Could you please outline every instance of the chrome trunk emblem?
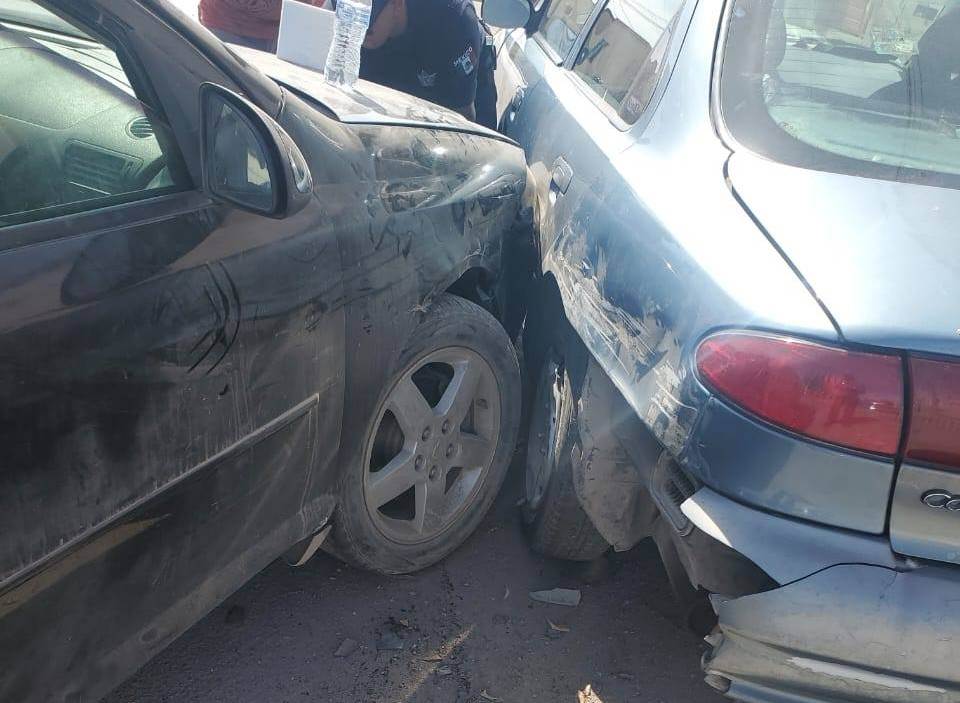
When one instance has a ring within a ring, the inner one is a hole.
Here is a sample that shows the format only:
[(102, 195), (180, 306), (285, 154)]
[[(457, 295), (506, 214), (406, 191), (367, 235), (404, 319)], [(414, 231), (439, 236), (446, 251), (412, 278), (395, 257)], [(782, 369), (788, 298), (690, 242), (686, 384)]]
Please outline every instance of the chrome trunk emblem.
[(927, 506), (934, 509), (944, 509), (953, 512), (960, 512), (960, 496), (952, 494), (943, 490), (932, 490), (923, 494), (921, 498), (922, 502)]

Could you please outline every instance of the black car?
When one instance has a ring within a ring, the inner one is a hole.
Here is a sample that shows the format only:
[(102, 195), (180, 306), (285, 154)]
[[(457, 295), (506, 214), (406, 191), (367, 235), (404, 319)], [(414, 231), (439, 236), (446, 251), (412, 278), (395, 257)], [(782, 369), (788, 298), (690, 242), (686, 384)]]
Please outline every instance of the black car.
[[(387, 573), (409, 572), (440, 560), (463, 541), (482, 519), (504, 477), (519, 425), (519, 369), (512, 342), (523, 313), (511, 291), (529, 254), (523, 153), (503, 138), (433, 106), (370, 85), (344, 92), (265, 55), (234, 53), (163, 0), (0, 0), (0, 701), (95, 701), (280, 554), (303, 562), (320, 544), (357, 565)], [(281, 82), (267, 77), (253, 63), (284, 74)]]

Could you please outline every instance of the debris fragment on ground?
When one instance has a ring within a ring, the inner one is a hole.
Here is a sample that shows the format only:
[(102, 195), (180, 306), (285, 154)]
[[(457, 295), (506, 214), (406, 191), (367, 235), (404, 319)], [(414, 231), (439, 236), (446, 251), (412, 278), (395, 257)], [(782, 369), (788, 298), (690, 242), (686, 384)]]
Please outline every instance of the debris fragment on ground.
[(391, 631), (387, 631), (382, 634), (377, 644), (377, 649), (380, 651), (399, 651), (404, 649), (404, 640), (398, 635)]
[(559, 639), (570, 632), (570, 628), (563, 625), (559, 625), (548, 619), (546, 621), (548, 626), (546, 632), (547, 637), (551, 639)]
[(581, 591), (577, 589), (554, 588), (554, 589), (538, 591), (531, 591), (528, 596), (534, 600), (539, 602), (570, 607), (575, 607), (579, 605), (581, 600)]
[(592, 690), (592, 686), (588, 684), (584, 689), (578, 691), (578, 703), (603, 703), (600, 697)]
[(334, 657), (347, 657), (351, 654), (356, 651), (358, 647), (358, 643), (354, 640), (350, 638), (345, 638), (334, 653)]

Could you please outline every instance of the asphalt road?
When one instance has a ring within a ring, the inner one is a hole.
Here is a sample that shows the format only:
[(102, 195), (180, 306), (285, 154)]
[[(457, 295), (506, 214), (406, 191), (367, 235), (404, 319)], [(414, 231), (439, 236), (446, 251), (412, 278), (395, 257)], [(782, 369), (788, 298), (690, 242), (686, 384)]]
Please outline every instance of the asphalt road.
[[(521, 487), (515, 470), (492, 511), (472, 538), (445, 562), (413, 576), (385, 577), (353, 569), (322, 553), (298, 570), (277, 561), (168, 648), (107, 699), (108, 703), (200, 702), (205, 703), (263, 703), (305, 701), (348, 703), (534, 703), (626, 703), (719, 703), (722, 699), (703, 684), (698, 662), (705, 645), (684, 629), (653, 546), (645, 543), (625, 554), (612, 556), (588, 568), (550, 560), (531, 553), (525, 544), (515, 503)], [(527, 592), (555, 587), (580, 588), (583, 600), (576, 609), (532, 602)], [(334, 656), (346, 639), (355, 641), (356, 649), (346, 656)], [(589, 684), (593, 696), (577, 696)], [(403, 647), (398, 650), (381, 650), (386, 645)]]

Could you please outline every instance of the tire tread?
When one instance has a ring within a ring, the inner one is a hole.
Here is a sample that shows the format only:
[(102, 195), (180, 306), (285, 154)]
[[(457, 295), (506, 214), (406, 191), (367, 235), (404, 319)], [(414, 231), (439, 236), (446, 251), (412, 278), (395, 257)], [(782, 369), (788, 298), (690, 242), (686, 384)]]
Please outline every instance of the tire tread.
[(567, 418), (561, 418), (561, 430), (563, 437), (557, 457), (557, 463), (540, 506), (532, 516), (529, 532), (530, 542), (534, 550), (551, 557), (572, 561), (592, 561), (600, 557), (610, 548), (610, 544), (604, 539), (580, 504), (573, 480), (573, 461), (571, 454), (576, 445), (577, 425), (576, 402), (570, 393), (570, 381), (566, 377), (564, 405), (569, 409)]

